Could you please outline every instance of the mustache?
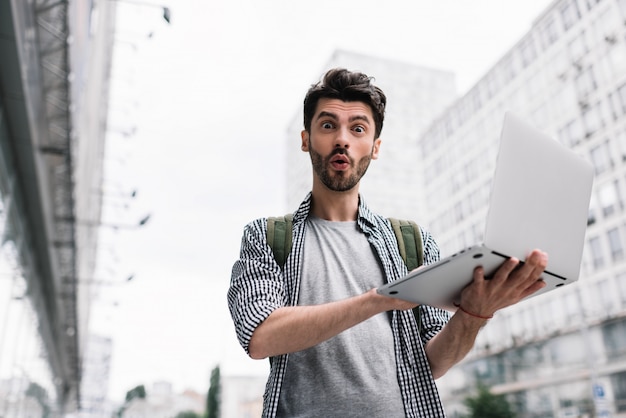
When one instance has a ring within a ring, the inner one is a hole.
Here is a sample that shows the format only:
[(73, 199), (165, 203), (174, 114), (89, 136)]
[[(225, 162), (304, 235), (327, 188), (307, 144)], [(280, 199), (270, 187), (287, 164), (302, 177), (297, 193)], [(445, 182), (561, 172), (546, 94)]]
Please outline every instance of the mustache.
[(338, 154), (342, 154), (347, 156), (350, 157), (348, 151), (344, 148), (336, 148), (331, 152), (332, 153), (328, 156), (331, 157)]
[(349, 153), (348, 149), (341, 147), (337, 147), (339, 148), (334, 148), (328, 156), (327, 155), (326, 161), (329, 162), (333, 159), (333, 157), (337, 155), (342, 155), (346, 157), (349, 162), (350, 165), (352, 166), (356, 165), (354, 160)]

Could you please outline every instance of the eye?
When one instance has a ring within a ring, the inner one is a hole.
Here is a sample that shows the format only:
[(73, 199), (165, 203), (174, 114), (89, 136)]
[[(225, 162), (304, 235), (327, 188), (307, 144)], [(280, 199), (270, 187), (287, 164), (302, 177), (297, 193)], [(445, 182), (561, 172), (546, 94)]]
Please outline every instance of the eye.
[(335, 126), (330, 122), (323, 122), (321, 125), (322, 129), (331, 129)]
[(354, 131), (358, 133), (365, 133), (365, 128), (363, 126), (359, 125), (353, 128)]

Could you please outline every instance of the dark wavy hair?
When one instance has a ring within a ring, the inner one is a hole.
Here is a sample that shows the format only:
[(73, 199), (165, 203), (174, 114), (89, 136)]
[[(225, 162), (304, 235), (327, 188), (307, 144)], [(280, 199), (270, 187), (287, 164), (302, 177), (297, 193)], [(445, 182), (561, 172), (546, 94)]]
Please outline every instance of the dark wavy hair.
[(386, 96), (380, 88), (372, 84), (373, 78), (359, 72), (352, 72), (342, 68), (336, 68), (328, 71), (324, 76), (321, 81), (311, 86), (306, 95), (304, 101), (304, 127), (307, 132), (310, 132), (311, 122), (316, 110), (319, 100), (323, 98), (334, 99), (338, 99), (347, 102), (362, 102), (366, 104), (371, 108), (375, 124), (375, 138), (379, 138), (383, 127), (384, 116), (386, 103)]

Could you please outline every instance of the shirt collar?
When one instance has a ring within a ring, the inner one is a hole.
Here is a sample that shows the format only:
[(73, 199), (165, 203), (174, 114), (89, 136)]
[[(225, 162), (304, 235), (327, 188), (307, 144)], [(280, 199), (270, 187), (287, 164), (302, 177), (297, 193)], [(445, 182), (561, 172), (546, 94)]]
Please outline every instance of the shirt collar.
[[(362, 196), (359, 193), (359, 199), (357, 223), (364, 233), (371, 233), (372, 227), (376, 226), (376, 219), (374, 213), (369, 209)], [(312, 200), (312, 193), (310, 191), (304, 200), (294, 214), (293, 224), (296, 225), (305, 221), (310, 212)]]

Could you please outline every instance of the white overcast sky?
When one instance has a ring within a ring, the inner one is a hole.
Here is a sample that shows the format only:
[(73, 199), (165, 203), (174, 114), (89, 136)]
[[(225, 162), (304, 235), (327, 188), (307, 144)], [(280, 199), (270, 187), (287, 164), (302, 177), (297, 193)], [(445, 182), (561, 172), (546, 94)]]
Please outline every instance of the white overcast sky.
[[(107, 158), (105, 220), (118, 223), (132, 223), (151, 212), (150, 223), (138, 230), (103, 231), (97, 277), (119, 282), (134, 273), (133, 281), (103, 287), (93, 307), (93, 331), (114, 337), (109, 396), (119, 402), (132, 387), (144, 383), (148, 391), (156, 380), (170, 381), (177, 392), (189, 388), (204, 392), (208, 389), (210, 370), (219, 363), (223, 375), (266, 374), (268, 361), (250, 361), (238, 345), (228, 311), (225, 296), (244, 224), (255, 218), (289, 212), (284, 201), (284, 161), (287, 124), (294, 118), (309, 84), (317, 81), (334, 50), (341, 49), (455, 72), (460, 95), (468, 89), (530, 29), (533, 20), (551, 3), (547, 0), (504, 1), (500, 0), (385, 0), (329, 0), (309, 1), (285, 0), (165, 0), (153, 3), (171, 7), (172, 22), (167, 26), (156, 7), (133, 5), (118, 1), (117, 55), (112, 74), (110, 133)], [(117, 193), (138, 190), (135, 199), (118, 198)], [(135, 131), (129, 136), (120, 135), (120, 131)]]

